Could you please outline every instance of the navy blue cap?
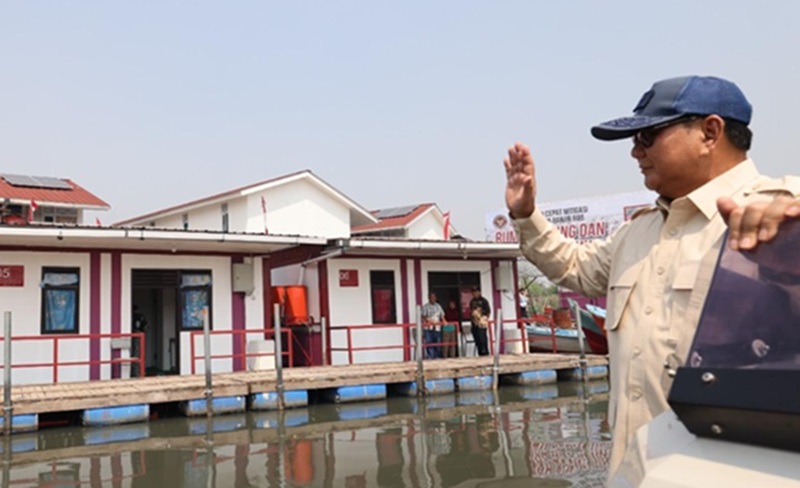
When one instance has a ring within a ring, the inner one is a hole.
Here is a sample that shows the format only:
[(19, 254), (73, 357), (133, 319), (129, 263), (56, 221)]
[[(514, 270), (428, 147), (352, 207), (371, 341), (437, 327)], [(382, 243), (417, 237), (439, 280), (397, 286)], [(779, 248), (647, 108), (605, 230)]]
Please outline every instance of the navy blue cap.
[(732, 82), (714, 77), (688, 76), (657, 81), (642, 97), (633, 111), (634, 115), (611, 120), (592, 127), (591, 132), (594, 137), (601, 140), (616, 140), (631, 137), (641, 130), (678, 119), (688, 115), (710, 115), (715, 114), (727, 119), (733, 119), (749, 126), (752, 114), (752, 107), (741, 90)]

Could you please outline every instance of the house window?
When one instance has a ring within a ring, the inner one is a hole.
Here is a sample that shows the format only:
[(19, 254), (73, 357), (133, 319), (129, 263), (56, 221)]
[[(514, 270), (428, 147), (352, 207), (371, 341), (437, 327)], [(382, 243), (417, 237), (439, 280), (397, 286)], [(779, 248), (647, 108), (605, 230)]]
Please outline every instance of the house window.
[(79, 220), (78, 210), (74, 208), (48, 207), (41, 206), (34, 214), (35, 220), (48, 223), (56, 223), (77, 224)]
[(382, 271), (374, 270), (370, 272), (370, 279), (372, 310), (372, 323), (376, 324), (385, 323), (397, 323), (396, 317), (394, 271)]
[(180, 322), (182, 330), (203, 330), (203, 324), (204, 316), (207, 312), (209, 323), (209, 328), (211, 328), (211, 306), (212, 278), (210, 271), (192, 271), (181, 273), (180, 282)]
[(49, 334), (79, 333), (79, 295), (80, 273), (78, 268), (43, 268), (41, 287), (42, 291), (41, 320), (41, 334)]
[(189, 218), (188, 214), (182, 214), (182, 224), (183, 230), (188, 230), (189, 228)]
[(228, 204), (227, 203), (221, 205), (222, 220), (222, 232), (229, 232), (229, 223)]

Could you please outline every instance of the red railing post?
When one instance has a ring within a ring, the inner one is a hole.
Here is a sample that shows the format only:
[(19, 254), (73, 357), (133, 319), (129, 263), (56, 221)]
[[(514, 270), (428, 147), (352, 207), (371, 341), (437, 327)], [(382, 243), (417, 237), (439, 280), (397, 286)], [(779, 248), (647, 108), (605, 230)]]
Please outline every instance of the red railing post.
[(352, 339), (351, 329), (348, 325), (347, 330), (348, 355), (348, 359), (349, 363), (347, 364), (353, 364), (353, 360)]
[(58, 384), (58, 361), (59, 357), (58, 352), (58, 336), (54, 336), (53, 339), (54, 340), (53, 345), (53, 380), (54, 384)]
[(490, 320), (489, 319), (487, 329), (488, 345), (489, 355), (494, 355), (494, 331), (493, 333), (494, 325), (494, 321)]
[(139, 364), (140, 377), (146, 377), (145, 367), (146, 363), (145, 359), (146, 357), (145, 351), (146, 345), (144, 333), (138, 333), (139, 337), (140, 346), (139, 351), (140, 352), (138, 360)]
[(293, 354), (293, 334), (292, 329), (287, 328), (286, 331), (287, 335), (288, 349), (288, 361), (289, 367), (294, 367)]
[(246, 370), (247, 355), (246, 344), (246, 332), (242, 330), (239, 334), (240, 338), (240, 344), (239, 365), (239, 370), (242, 371)]

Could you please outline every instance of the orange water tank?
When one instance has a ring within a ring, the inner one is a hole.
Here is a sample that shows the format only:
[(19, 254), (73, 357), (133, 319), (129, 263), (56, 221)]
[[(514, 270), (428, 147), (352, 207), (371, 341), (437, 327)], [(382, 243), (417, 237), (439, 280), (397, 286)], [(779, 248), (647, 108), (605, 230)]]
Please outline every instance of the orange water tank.
[(309, 317), (307, 301), (307, 287), (300, 285), (294, 286), (272, 286), (272, 297), (273, 303), (280, 303), (282, 312), (284, 325), (292, 325), (307, 324), (309, 321)]

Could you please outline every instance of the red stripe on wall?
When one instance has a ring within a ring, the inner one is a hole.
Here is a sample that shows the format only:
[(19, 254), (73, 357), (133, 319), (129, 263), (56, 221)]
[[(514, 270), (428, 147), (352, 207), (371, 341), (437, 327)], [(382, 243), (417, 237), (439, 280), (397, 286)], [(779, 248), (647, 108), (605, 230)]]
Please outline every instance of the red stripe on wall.
[[(90, 301), (89, 305), (90, 309), (90, 334), (101, 334), (101, 291), (102, 287), (101, 278), (101, 253), (94, 251), (90, 253)], [(100, 360), (100, 338), (92, 338), (90, 341), (90, 375), (90, 380), (100, 380), (100, 365), (96, 362)]]
[[(231, 326), (232, 330), (246, 330), (245, 324), (246, 318), (245, 313), (245, 293), (232, 291), (232, 319)], [(243, 354), (245, 351), (244, 343), (245, 337), (244, 333), (238, 334), (234, 333), (232, 336), (233, 343), (232, 345), (234, 357), (232, 366), (234, 371), (242, 371), (246, 368)], [(230, 263), (243, 263), (245, 259), (241, 256), (233, 256)]]
[[(111, 332), (117, 334), (121, 332), (122, 318), (121, 310), (122, 292), (122, 278), (121, 253), (117, 251), (111, 253), (111, 325)], [(116, 364), (112, 366), (112, 378), (120, 378), (120, 365)], [(112, 359), (119, 359), (121, 355), (119, 349), (112, 349)]]
[(400, 280), (401, 294), (402, 316), (402, 323), (409, 323), (410, 318), (409, 309), (409, 295), (408, 288), (407, 265), (407, 258), (400, 258)]

